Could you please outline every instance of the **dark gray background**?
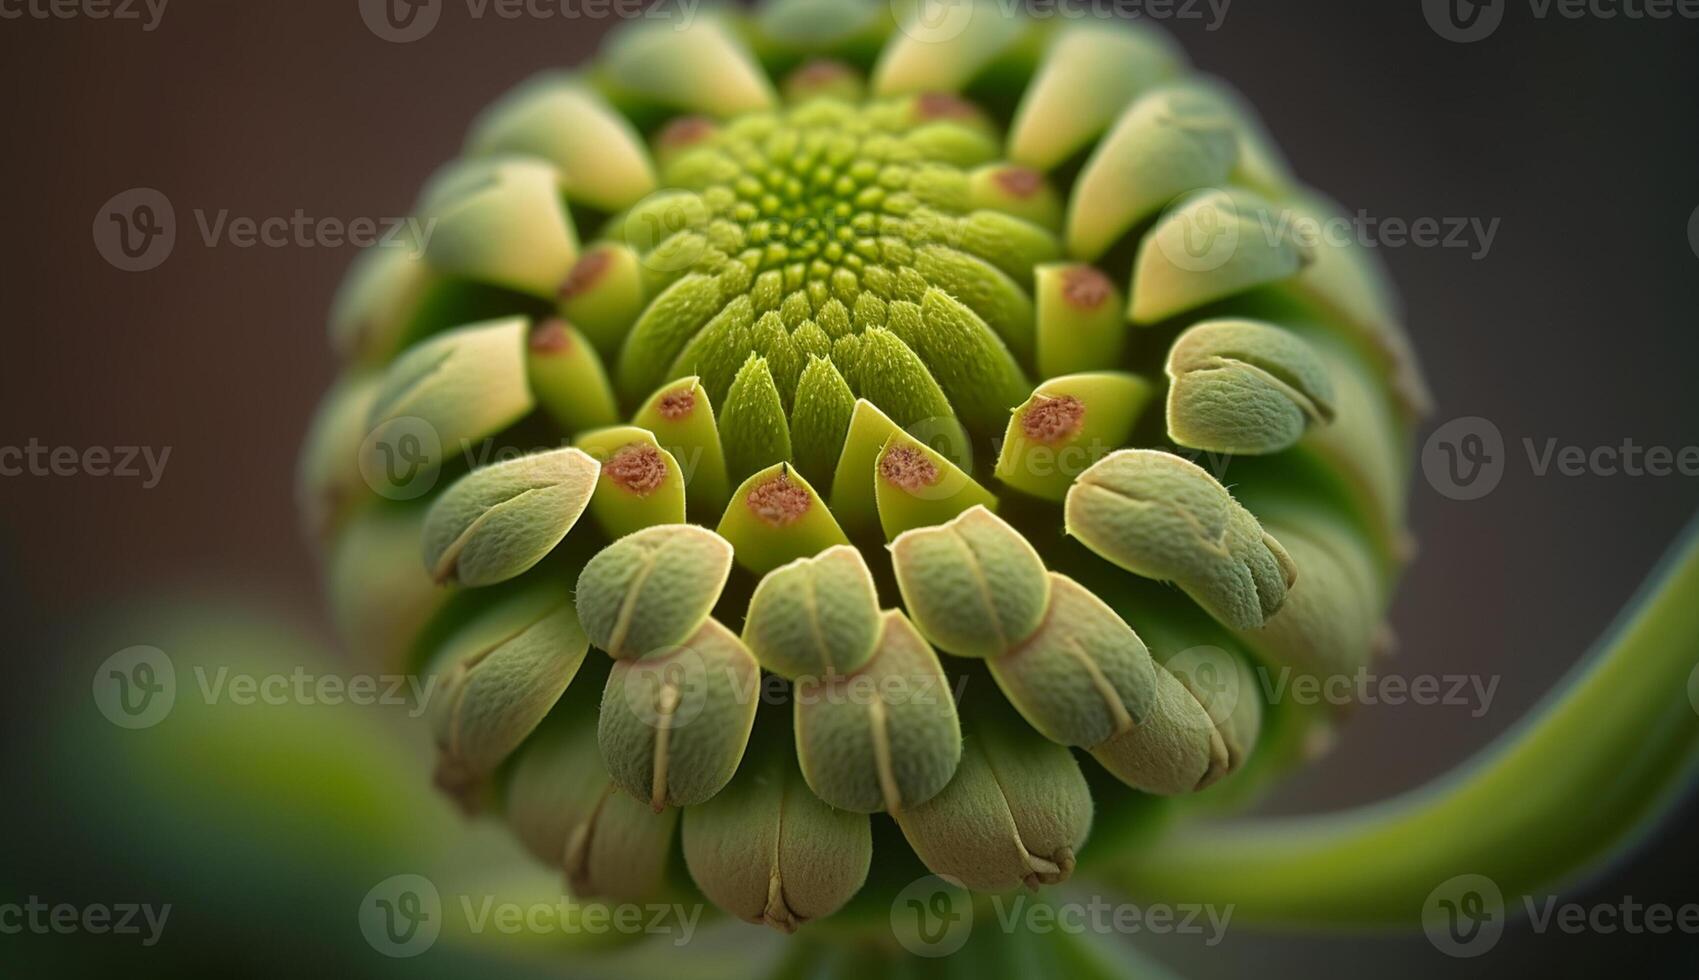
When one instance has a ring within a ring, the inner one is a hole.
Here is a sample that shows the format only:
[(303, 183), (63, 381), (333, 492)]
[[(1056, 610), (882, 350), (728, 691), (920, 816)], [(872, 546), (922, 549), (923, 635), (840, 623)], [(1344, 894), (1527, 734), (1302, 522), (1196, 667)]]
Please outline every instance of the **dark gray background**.
[[(314, 564), (296, 535), (291, 490), (293, 459), (311, 408), (334, 374), (322, 321), (350, 250), (204, 247), (191, 214), (346, 217), (404, 215), (421, 180), (454, 152), (474, 111), (535, 70), (584, 58), (609, 22), (469, 19), (464, 2), (449, 0), (440, 27), (414, 45), (387, 44), (364, 28), (354, 0), (261, 4), (173, 0), (156, 32), (123, 22), (0, 20), (5, 210), (0, 232), (0, 321), (6, 328), (0, 444), (173, 446), (170, 465), (156, 490), (118, 479), (0, 479), (0, 584), (15, 622), (48, 628), (122, 594), (179, 583), (268, 595), (302, 617), (322, 617)], [(1583, 654), (1694, 510), (1699, 484), (1691, 478), (1534, 476), (1520, 443), (1688, 445), (1699, 441), (1699, 387), (1693, 383), (1699, 263), (1688, 227), (1699, 202), (1699, 22), (1536, 18), (1527, 0), (1508, 0), (1501, 28), (1479, 44), (1449, 43), (1430, 29), (1418, 1), (1237, 2), (1215, 32), (1196, 21), (1167, 21), (1201, 69), (1226, 77), (1256, 104), (1305, 180), (1375, 217), (1503, 219), (1490, 253), (1406, 247), (1386, 250), (1440, 406), (1433, 423), (1471, 414), (1492, 420), (1511, 446), (1503, 484), (1478, 502), (1448, 501), (1417, 476), (1412, 519), (1422, 547), (1395, 610), (1402, 673), (1483, 673), (1502, 677), (1492, 711), (1475, 719), (1462, 707), (1364, 709), (1332, 757), (1289, 783), (1270, 806), (1287, 813), (1367, 801), (1421, 784), (1510, 726)], [(1235, 934), (1220, 950), (1167, 942), (1156, 949), (1191, 975), (1414, 976), (1591, 975), (1628, 961), (1648, 975), (1693, 976), (1694, 940), (1511, 934), (1491, 956), (1467, 962), (1443, 959), (1420, 938), (1350, 939)], [(94, 249), (90, 224), (109, 197), (138, 185), (162, 190), (178, 209), (179, 241), (170, 261), (150, 273), (117, 272)], [(1691, 806), (1633, 862), (1587, 889), (1585, 900), (1695, 901)], [(14, 678), (42, 666), (28, 644), (6, 652)]]

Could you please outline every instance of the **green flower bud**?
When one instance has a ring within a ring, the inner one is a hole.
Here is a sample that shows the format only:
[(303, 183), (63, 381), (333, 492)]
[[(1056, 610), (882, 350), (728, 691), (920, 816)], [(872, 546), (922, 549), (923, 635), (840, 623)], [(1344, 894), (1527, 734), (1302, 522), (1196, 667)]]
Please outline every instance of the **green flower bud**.
[(618, 422), (618, 407), (602, 361), (586, 338), (564, 320), (553, 319), (540, 322), (531, 332), (528, 345), (527, 374), (532, 393), (543, 409), (566, 431), (573, 432), (610, 426)]
[(1224, 184), (1237, 159), (1237, 145), (1230, 118), (1219, 102), (1200, 90), (1186, 87), (1168, 87), (1150, 93), (1129, 106), (1106, 138), (1099, 144), (1081, 174), (1068, 217), (1069, 253), (1084, 259), (1096, 259), (1132, 228), (1183, 194)]
[[(784, 101), (793, 105), (824, 97), (851, 102), (859, 101), (864, 95), (865, 81), (861, 75), (842, 62), (830, 59), (814, 59), (803, 64), (787, 75), (781, 85)], [(842, 9), (834, 4), (831, 9)]]
[(581, 434), (574, 445), (601, 464), (600, 477), (589, 506), (592, 514), (610, 537), (622, 537), (653, 525), (683, 523), (686, 515), (686, 491), (684, 474), (673, 456), (659, 445), (654, 435), (647, 430), (632, 426), (617, 426)]
[[(857, 400), (848, 384), (830, 359), (811, 355), (801, 375), (790, 419), (790, 439), (793, 459), (799, 473), (812, 484), (836, 487), (833, 476), (837, 469), (837, 463), (844, 450)], [(871, 505), (871, 493), (866, 498)]]
[(317, 541), (327, 540), (359, 503), (372, 498), (371, 490), (363, 481), (360, 465), (361, 445), (367, 434), (366, 422), (378, 390), (378, 379), (369, 375), (343, 378), (323, 397), (311, 423), (297, 464), (296, 499), (306, 532)]
[(1313, 252), (1283, 231), (1283, 221), (1272, 205), (1247, 192), (1209, 191), (1189, 197), (1162, 218), (1145, 239), (1135, 260), (1129, 317), (1137, 324), (1151, 324), (1257, 287), (1293, 278), (1312, 260)]
[(1003, 15), (992, 0), (972, 0), (948, 10), (940, 21), (920, 5), (901, 19), (900, 29), (888, 42), (873, 73), (873, 90), (879, 95), (959, 91), (1021, 36), (1028, 26), (1022, 19)]
[(868, 816), (830, 807), (807, 788), (791, 754), (777, 738), (762, 747), (759, 738), (730, 785), (708, 802), (685, 810), (682, 833), (683, 853), (692, 878), (713, 903), (746, 921), (764, 923), (789, 934), (805, 923), (837, 912), (860, 890), (867, 877), (873, 850)]
[(1138, 725), (1130, 727), (1091, 748), (1092, 756), (1119, 779), (1135, 788), (1158, 795), (1180, 795), (1206, 788), (1229, 770), (1231, 763), (1228, 748), (1213, 718), (1180, 680), (1164, 668), (1154, 671), (1155, 686), (1148, 715)]
[(431, 288), (431, 274), (414, 248), (380, 246), (363, 249), (337, 292), (330, 316), (330, 339), (338, 354), (351, 362), (379, 365), (394, 356), (409, 337), (417, 314)]
[(1086, 842), (1093, 818), (1092, 797), (1085, 778), (1066, 747), (1027, 735), (1018, 719), (993, 713), (977, 714), (968, 721), (963, 756), (952, 781), (930, 800), (895, 815), (909, 845), (932, 872), (976, 891), (1003, 892), (1025, 885), (1030, 888), (1067, 881), (1075, 868), (1075, 855)]
[(988, 661), (995, 679), (1012, 704), (1045, 737), (1062, 744), (1094, 748), (1145, 723), (1158, 682), (1148, 650), (1132, 629), (1101, 600), (1067, 576), (1050, 573), (1049, 600), (1040, 629), (1001, 656)]
[[(1063, 230), (1063, 204), (1054, 187), (1041, 172), (1027, 167), (1004, 164), (989, 164), (975, 169), (969, 176), (969, 201), (971, 206), (1017, 217), (1054, 234)], [(1024, 271), (1030, 276), (1030, 267)]]
[(861, 669), (876, 651), (884, 621), (871, 571), (857, 549), (845, 545), (830, 548), (815, 557), (798, 559), (765, 575), (751, 598), (742, 636), (763, 667), (787, 679), (820, 678), (852, 673)]
[(475, 123), (468, 145), (468, 154), (477, 157), (516, 155), (542, 158), (558, 168), (572, 197), (604, 211), (613, 211), (630, 205), (655, 188), (655, 174), (636, 129), (586, 85), (562, 75), (552, 74), (533, 79), (490, 108)]
[(506, 789), (505, 814), (518, 839), (541, 860), (564, 868), (569, 889), (580, 898), (604, 897), (621, 901), (639, 902), (653, 899), (665, 893), (667, 860), (679, 813), (675, 808), (657, 813), (618, 790), (603, 766), (593, 718), (587, 715), (551, 718), (520, 750)]
[(640, 97), (678, 110), (699, 112), (722, 117), (771, 107), (776, 101), (772, 86), (729, 27), (716, 18), (704, 16), (683, 28), (658, 22), (634, 23), (615, 35), (604, 56), (608, 81)]
[(561, 176), (551, 165), (537, 160), (515, 157), (459, 163), (435, 179), (423, 198), (424, 215), (431, 230), (425, 254), (427, 265), (439, 272), (552, 300), (578, 258), (577, 232), (565, 206)]
[(455, 594), (456, 589), (438, 587), (419, 566), (419, 547), (426, 513), (424, 509), (373, 506), (351, 515), (332, 545), (326, 574), (333, 621), (349, 646), (364, 658), (394, 670), (410, 670), (415, 644), (431, 620)]
[(1296, 577), (1296, 569), (1280, 544), (1206, 471), (1172, 454), (1147, 450), (1125, 450), (1110, 455), (1086, 471), (1066, 497), (1065, 519), (1068, 532), (1102, 557), (1143, 577), (1174, 582), (1225, 624), (1238, 629), (1260, 628), (1279, 608)]
[(926, 637), (948, 652), (963, 657), (991, 658), (1003, 655), (1040, 628), (1050, 601), (1050, 580), (1040, 557), (1024, 536), (983, 507), (974, 507), (944, 525), (907, 531), (891, 544), (893, 566), (906, 608)]
[(717, 532), (734, 546), (740, 564), (760, 575), (794, 560), (811, 556), (849, 541), (811, 486), (784, 462), (752, 475), (737, 491), (718, 525)]
[(1119, 289), (1101, 272), (1090, 265), (1057, 263), (1039, 266), (1035, 271), (1036, 355), (1040, 373), (1047, 377), (1114, 368), (1121, 362), (1128, 331), (1124, 316), (1125, 302)]
[(730, 389), (720, 423), (729, 474), (736, 479), (743, 480), (773, 464), (785, 462), (790, 455), (789, 429), (781, 396), (765, 359), (753, 354), (739, 372)]
[(876, 458), (873, 469), (876, 502), (881, 526), (888, 540), (910, 529), (944, 523), (973, 507), (996, 508), (998, 500), (946, 457), (900, 430), (891, 436)]
[(800, 679), (793, 686), (798, 757), (805, 780), (819, 798), (832, 806), (864, 814), (882, 810), (895, 814), (930, 799), (950, 781), (961, 755), (961, 738), (954, 701), (935, 653), (901, 612), (886, 612), (876, 652), (858, 670), (842, 675)]
[(588, 643), (563, 582), (545, 580), (503, 597), (481, 611), (445, 639), (432, 661), (437, 685), (426, 710), (438, 747), (437, 781), (446, 791), (471, 805), (483, 781), (521, 744), (550, 711), (582, 664)]
[(1007, 149), (1011, 160), (1045, 171), (1055, 168), (1108, 128), (1118, 112), (1142, 92), (1178, 73), (1185, 63), (1184, 55), (1165, 35), (1133, 25), (1118, 23), (1111, 25), (1067, 26), (1055, 34), (1010, 126)]
[(558, 296), (561, 313), (588, 337), (605, 359), (617, 354), (628, 331), (645, 307), (645, 296), (640, 257), (633, 247), (619, 243), (601, 242), (584, 251), (560, 287)]
[(1323, 361), (1303, 340), (1277, 327), (1255, 321), (1217, 320), (1197, 324), (1183, 333), (1170, 350), (1166, 371), (1171, 381), (1167, 405), (1168, 433), (1178, 445), (1224, 453), (1253, 454), (1276, 452), (1295, 444), (1309, 426), (1331, 422), (1334, 414), (1334, 389)]
[(675, 648), (658, 650), (639, 659), (617, 661), (609, 676), (600, 708), (598, 735), (604, 761), (616, 784), (657, 811), (669, 806), (686, 806), (710, 799), (731, 780), (748, 742), (758, 702), (759, 669), (754, 658), (734, 634), (710, 618), (689, 639)]
[(477, 470), (458, 481), (433, 503), (424, 526), (424, 560), (435, 581), (478, 587), (510, 579), (532, 568), (564, 538), (589, 504), (601, 467), (588, 454), (569, 448), (526, 456)]
[(686, 377), (662, 387), (637, 411), (632, 424), (653, 433), (658, 444), (674, 457), (685, 472), (688, 508), (692, 513), (704, 516), (721, 513), (731, 492), (724, 453), (709, 396), (697, 377)]
[(597, 554), (584, 567), (576, 587), (577, 608), (590, 642), (618, 660), (639, 657), (682, 644), (705, 623), (729, 576), (733, 555), (731, 544), (704, 528), (681, 524), (651, 527), (623, 537)]
[(1028, 401), (1013, 412), (995, 474), (1006, 485), (1041, 498), (1059, 502), (1065, 498), (1075, 478), (1097, 461), (1127, 443), (1152, 392), (1152, 386), (1135, 375), (1113, 372), (1066, 375), (1043, 382)]
[[(409, 350), (388, 367), (369, 413), (362, 469), (371, 478), (373, 474), (391, 476), (421, 467), (434, 469), (443, 463), (445, 450), (460, 448), (503, 429), (527, 415), (535, 405), (526, 379), (525, 351), (528, 322), (521, 316), (465, 326), (429, 339)], [(411, 496), (406, 480), (389, 479), (374, 488), (386, 496)]]

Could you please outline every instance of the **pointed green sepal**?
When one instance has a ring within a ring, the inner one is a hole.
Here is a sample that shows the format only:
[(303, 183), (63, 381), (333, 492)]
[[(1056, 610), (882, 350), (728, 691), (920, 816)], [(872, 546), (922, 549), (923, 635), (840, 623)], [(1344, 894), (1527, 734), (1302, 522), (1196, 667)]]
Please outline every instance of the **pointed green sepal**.
[(468, 154), (481, 157), (511, 155), (531, 156), (547, 160), (560, 170), (571, 198), (608, 213), (627, 207), (655, 189), (656, 177), (646, 149), (634, 127), (590, 87), (565, 75), (549, 74), (526, 83), (484, 112), (475, 123), (468, 144)]
[(531, 331), (528, 342), (527, 377), (533, 394), (542, 409), (568, 434), (614, 425), (618, 420), (618, 408), (612, 387), (600, 356), (585, 336), (564, 320), (550, 319), (538, 323)]
[(709, 395), (697, 377), (686, 377), (670, 383), (657, 390), (635, 415), (632, 423), (653, 433), (658, 443), (672, 455), (684, 472), (688, 507), (693, 515), (704, 517), (722, 512), (731, 493), (725, 457)]
[(1043, 499), (1062, 502), (1074, 480), (1091, 465), (1126, 444), (1145, 407), (1154, 394), (1153, 386), (1136, 375), (1118, 372), (1100, 372), (1057, 376), (1040, 385), (1029, 400), (1013, 412), (994, 475), (1006, 485)]
[(615, 426), (581, 434), (573, 443), (601, 464), (600, 476), (588, 509), (610, 538), (618, 538), (655, 525), (682, 524), (686, 517), (686, 491), (684, 474), (674, 457), (660, 445), (651, 431), (633, 426)]
[(828, 508), (807, 482), (788, 463), (778, 463), (750, 476), (734, 494), (719, 523), (717, 532), (734, 546), (739, 563), (759, 575), (799, 558), (806, 558), (849, 541)]
[(457, 162), (433, 180), (422, 199), (429, 235), (424, 258), (431, 268), (444, 274), (498, 286), (553, 301), (579, 256), (577, 233), (566, 208), (560, 174), (551, 164), (528, 158), (511, 157)]

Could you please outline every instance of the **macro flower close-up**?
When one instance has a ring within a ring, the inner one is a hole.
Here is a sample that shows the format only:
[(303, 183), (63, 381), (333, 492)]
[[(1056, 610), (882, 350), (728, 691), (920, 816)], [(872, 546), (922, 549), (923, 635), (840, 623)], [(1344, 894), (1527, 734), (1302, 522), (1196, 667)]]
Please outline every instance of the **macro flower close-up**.
[[(182, 446), (59, 451), (23, 431), (7, 478), (118, 477), (130, 457), (183, 502), (129, 512), (104, 495), (77, 541), (135, 534), (137, 563), (111, 575), (45, 558), (37, 588), (58, 611), (22, 621), (64, 653), (17, 724), (38, 751), (6, 783), (52, 804), (17, 826), (43, 847), (0, 878), (0, 925), (29, 967), (195, 975), (219, 957), (257, 975), (712, 977), (1333, 975), (1531, 974), (1656, 948), (1643, 976), (1688, 976), (1699, 905), (1665, 880), (1694, 856), (1666, 838), (1688, 804), (1699, 739), (1699, 544), (1681, 525), (1693, 509), (1692, 396), (1611, 373), (1617, 363), (1671, 379), (1692, 362), (1646, 319), (1544, 321), (1473, 303), (1462, 266), (1520, 246), (1559, 318), (1569, 288), (1673, 305), (1678, 288), (1558, 280), (1536, 227), (1562, 205), (1538, 194), (1501, 227), (1485, 192), (1461, 190), (1462, 215), (1373, 216), (1313, 176), (1350, 172), (1353, 195), (1424, 184), (1423, 164), (1381, 152), (1401, 115), (1463, 132), (1470, 123), (1381, 100), (1356, 134), (1349, 80), (1295, 113), (1270, 93), (1330, 70), (1313, 59), (1233, 61), (1231, 4), (1145, 10), (978, 0), (785, 0), (592, 12), (589, 5), (350, 1), (335, 19), (360, 42), (327, 47), (320, 78), (284, 80), (232, 127), (213, 177), (119, 194), (95, 217), (93, 251), (125, 280), (201, 290), (221, 351), (158, 333), (172, 395)], [(1512, 5), (1408, 3), (1427, 50), (1475, 51), (1505, 22), (1562, 27)], [(1652, 429), (1538, 427), (1517, 405), (1595, 405), (1604, 385), (1633, 413), (1674, 396)], [(220, 204), (307, 180), (362, 218), (254, 217)], [(436, 55), (451, 35), (476, 39), (451, 105), (423, 94), (460, 64)], [(78, 506), (46, 489), (13, 512), (25, 555), (38, 535), (25, 516)], [(336, 94), (337, 65), (364, 52), (398, 66)], [(576, 56), (539, 60), (494, 38), (567, 37)], [(242, 24), (224, 55), (293, 27), (276, 12)], [(1558, 482), (1629, 483), (1585, 513)], [(18, 16), (43, 36), (91, 12)], [(166, 38), (175, 14), (163, 4), (134, 32)], [(57, 598), (59, 567), (102, 603)], [(266, 252), (307, 256), (312, 273), (283, 272)], [(269, 112), (304, 128), (267, 135)]]

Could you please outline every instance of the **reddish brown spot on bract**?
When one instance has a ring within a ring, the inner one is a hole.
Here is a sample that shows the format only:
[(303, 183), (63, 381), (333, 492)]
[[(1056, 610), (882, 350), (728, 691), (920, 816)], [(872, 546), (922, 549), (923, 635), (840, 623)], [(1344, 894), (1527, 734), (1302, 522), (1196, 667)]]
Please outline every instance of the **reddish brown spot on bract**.
[(691, 415), (696, 405), (696, 398), (693, 388), (687, 387), (665, 393), (659, 402), (658, 409), (662, 417), (670, 421), (677, 421)]
[(604, 472), (614, 484), (642, 498), (657, 489), (666, 478), (667, 470), (664, 458), (658, 448), (642, 443), (632, 443), (617, 450), (604, 465)]
[(758, 519), (772, 527), (783, 527), (793, 523), (806, 514), (813, 504), (811, 495), (805, 487), (789, 478), (788, 473), (782, 473), (752, 488), (746, 498), (746, 504)]
[(835, 59), (812, 59), (794, 71), (790, 77), (791, 83), (805, 88), (824, 87), (846, 78), (851, 78), (856, 75), (849, 67)]
[(1026, 198), (1037, 194), (1044, 186), (1043, 176), (1035, 171), (1025, 167), (1011, 166), (997, 171), (994, 179), (1003, 190), (1012, 196), (1019, 198)]
[(1112, 294), (1112, 284), (1104, 274), (1092, 266), (1079, 265), (1068, 268), (1063, 274), (1062, 289), (1065, 300), (1071, 305), (1081, 309), (1092, 310), (1104, 303)]
[(608, 249), (598, 248), (586, 253), (576, 262), (560, 290), (560, 298), (571, 299), (588, 291), (597, 284), (612, 263), (612, 254)]
[(880, 459), (879, 468), (880, 476), (891, 484), (908, 491), (916, 491), (936, 484), (939, 475), (937, 467), (924, 453), (912, 447), (899, 445), (892, 448)]
[(529, 339), (529, 346), (532, 351), (539, 354), (558, 355), (568, 350), (573, 343), (566, 323), (558, 318), (539, 322), (533, 329)]
[(679, 149), (692, 145), (705, 139), (715, 131), (715, 123), (705, 116), (690, 115), (676, 118), (670, 121), (661, 129), (656, 138), (657, 143), (660, 147), (668, 149)]
[(977, 119), (980, 115), (978, 109), (970, 102), (950, 93), (930, 92), (919, 96), (916, 103), (916, 110), (918, 117), (925, 120), (940, 119)]
[(1086, 409), (1084, 404), (1075, 396), (1065, 395), (1051, 398), (1041, 396), (1021, 417), (1022, 430), (1029, 439), (1048, 444), (1060, 442), (1077, 434), (1082, 427)]

